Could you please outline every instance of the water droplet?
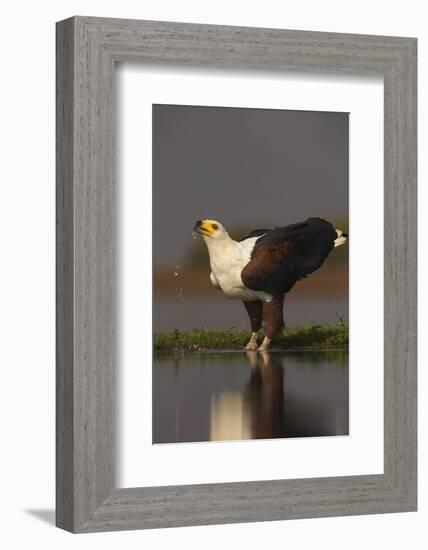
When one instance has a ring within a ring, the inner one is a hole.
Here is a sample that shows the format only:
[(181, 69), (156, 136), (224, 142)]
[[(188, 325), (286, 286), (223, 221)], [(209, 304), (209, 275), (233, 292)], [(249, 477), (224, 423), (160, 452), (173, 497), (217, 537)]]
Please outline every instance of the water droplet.
[(178, 295), (178, 297), (180, 301), (184, 301), (183, 290), (184, 289), (180, 287), (178, 290), (179, 290)]

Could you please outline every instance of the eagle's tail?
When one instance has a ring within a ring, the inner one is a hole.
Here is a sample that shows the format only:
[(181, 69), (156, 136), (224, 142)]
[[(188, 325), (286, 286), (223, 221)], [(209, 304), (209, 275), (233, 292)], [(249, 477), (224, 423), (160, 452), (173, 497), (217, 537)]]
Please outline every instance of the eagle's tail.
[(336, 229), (337, 237), (334, 242), (334, 246), (337, 247), (342, 245), (347, 241), (348, 235), (348, 234), (343, 232), (342, 230)]

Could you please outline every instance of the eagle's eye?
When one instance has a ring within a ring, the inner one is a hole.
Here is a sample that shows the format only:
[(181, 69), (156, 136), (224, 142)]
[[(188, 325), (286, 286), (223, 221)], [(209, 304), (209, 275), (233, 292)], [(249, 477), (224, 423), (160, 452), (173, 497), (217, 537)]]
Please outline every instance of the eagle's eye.
[(212, 223), (212, 228), (213, 230), (217, 230), (218, 229), (218, 225), (214, 223), (213, 225)]

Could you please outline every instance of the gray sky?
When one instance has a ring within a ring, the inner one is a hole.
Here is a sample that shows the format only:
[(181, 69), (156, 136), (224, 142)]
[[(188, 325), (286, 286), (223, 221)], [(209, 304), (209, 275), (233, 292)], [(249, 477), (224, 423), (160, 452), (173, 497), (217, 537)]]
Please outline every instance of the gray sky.
[(192, 228), (195, 220), (207, 218), (220, 220), (226, 227), (244, 225), (255, 228), (262, 223), (273, 226), (293, 223), (311, 216), (348, 218), (348, 113), (181, 106), (169, 105), (153, 105), (153, 162), (154, 262), (163, 264), (177, 262), (192, 243)]

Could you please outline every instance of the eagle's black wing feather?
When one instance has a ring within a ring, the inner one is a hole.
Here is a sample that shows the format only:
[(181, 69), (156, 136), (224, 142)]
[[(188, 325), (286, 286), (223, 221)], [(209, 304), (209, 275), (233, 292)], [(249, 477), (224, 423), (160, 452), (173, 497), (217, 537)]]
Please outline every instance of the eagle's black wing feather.
[(320, 267), (334, 246), (334, 242), (337, 237), (336, 229), (329, 222), (320, 218), (310, 218), (303, 222), (272, 230), (262, 236), (257, 240), (251, 255), (251, 259), (242, 272), (242, 278), (245, 285), (249, 288), (275, 294), (289, 291), (297, 281), (305, 277)]

